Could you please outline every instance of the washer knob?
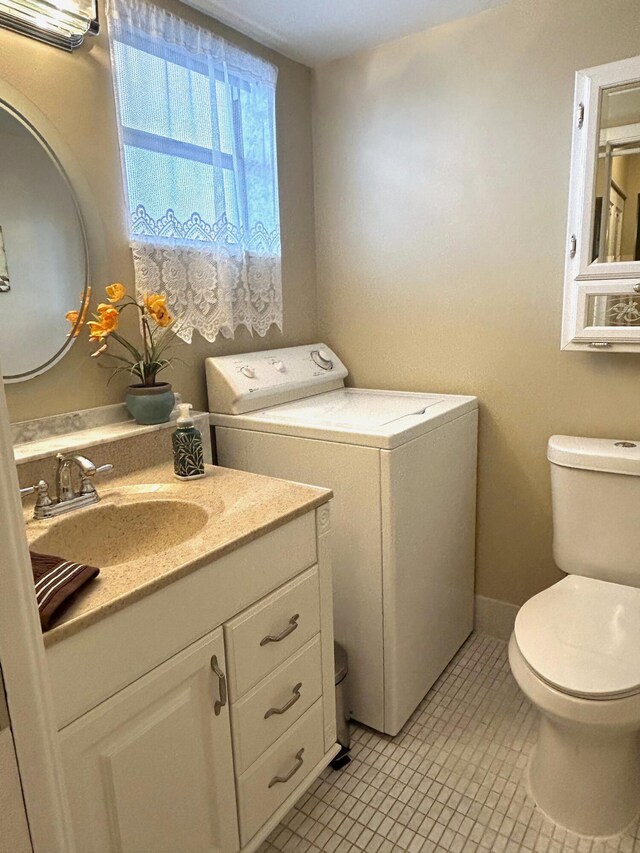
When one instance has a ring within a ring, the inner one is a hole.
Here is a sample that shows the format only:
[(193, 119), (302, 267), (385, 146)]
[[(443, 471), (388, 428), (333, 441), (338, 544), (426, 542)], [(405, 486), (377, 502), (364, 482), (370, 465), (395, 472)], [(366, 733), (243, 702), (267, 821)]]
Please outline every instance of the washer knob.
[(242, 374), (246, 377), (251, 379), (255, 377), (255, 370), (249, 366), (245, 366), (241, 368), (241, 370)]
[(333, 369), (334, 365), (327, 351), (325, 350), (313, 350), (311, 353), (311, 357), (315, 364), (325, 370), (329, 370)]
[(277, 371), (282, 372), (280, 373), (285, 372), (285, 366), (283, 362), (279, 360), (273, 362), (273, 366)]

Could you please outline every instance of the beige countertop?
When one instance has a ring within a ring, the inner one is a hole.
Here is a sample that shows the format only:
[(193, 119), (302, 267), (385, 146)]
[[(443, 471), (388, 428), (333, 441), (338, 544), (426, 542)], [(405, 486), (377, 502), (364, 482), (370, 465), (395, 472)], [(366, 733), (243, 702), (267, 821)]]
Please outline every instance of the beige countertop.
[[(50, 646), (160, 588), (328, 501), (333, 495), (329, 490), (245, 472), (207, 465), (205, 478), (188, 482), (178, 481), (173, 475), (172, 464), (162, 464), (102, 483), (100, 503), (87, 508), (75, 510), (54, 520), (36, 521), (28, 517), (26, 528), (30, 546), (48, 553), (36, 540), (43, 536), (42, 545), (57, 545), (55, 526), (62, 520), (66, 526), (64, 553), (53, 552), (61, 557), (98, 566), (101, 574), (80, 591), (54, 627), (44, 635), (45, 646)], [(158, 512), (143, 524), (136, 520), (141, 510), (140, 503), (158, 502)], [(190, 528), (194, 531), (184, 542), (176, 541)], [(185, 501), (192, 506), (177, 505)]]

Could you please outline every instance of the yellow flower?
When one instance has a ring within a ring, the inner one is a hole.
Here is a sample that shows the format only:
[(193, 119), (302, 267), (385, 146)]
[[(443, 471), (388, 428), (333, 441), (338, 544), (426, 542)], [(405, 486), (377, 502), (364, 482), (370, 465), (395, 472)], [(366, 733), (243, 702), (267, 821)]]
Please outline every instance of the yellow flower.
[(172, 322), (172, 318), (166, 306), (166, 296), (152, 293), (144, 296), (144, 302), (147, 312), (159, 327), (166, 327)]
[(89, 328), (90, 334), (90, 342), (99, 342), (103, 340), (109, 333), (102, 325), (99, 321), (89, 321), (87, 324)]
[(85, 322), (86, 315), (87, 313), (91, 289), (89, 286), (85, 294), (81, 294), (81, 299), (84, 298), (84, 300), (81, 311), (74, 310), (66, 313), (65, 317), (70, 323), (72, 327), (68, 332), (67, 337), (78, 337), (79, 333)]
[(119, 300), (123, 299), (126, 294), (126, 290), (124, 286), (120, 283), (113, 283), (105, 288), (106, 293), (109, 300), (112, 303), (118, 302)]
[(119, 318), (119, 310), (105, 303), (101, 303), (98, 307), (98, 313), (94, 314), (95, 320), (87, 322), (90, 332), (90, 341), (103, 341), (105, 337), (118, 328)]
[(106, 303), (100, 303), (97, 308), (98, 314), (101, 318), (104, 317), (113, 317), (119, 315), (119, 309), (116, 307)]
[(99, 319), (105, 329), (109, 332), (115, 331), (118, 327), (119, 321), (119, 311), (115, 308), (101, 303), (98, 307), (98, 311)]

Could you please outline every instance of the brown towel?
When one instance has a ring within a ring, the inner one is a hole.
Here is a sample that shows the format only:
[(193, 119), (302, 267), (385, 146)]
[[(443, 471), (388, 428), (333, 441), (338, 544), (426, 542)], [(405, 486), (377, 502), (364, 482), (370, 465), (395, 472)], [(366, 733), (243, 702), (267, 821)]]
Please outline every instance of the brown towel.
[(64, 560), (58, 556), (45, 555), (30, 551), (36, 595), (42, 630), (45, 631), (49, 629), (53, 620), (79, 589), (99, 574), (99, 568)]

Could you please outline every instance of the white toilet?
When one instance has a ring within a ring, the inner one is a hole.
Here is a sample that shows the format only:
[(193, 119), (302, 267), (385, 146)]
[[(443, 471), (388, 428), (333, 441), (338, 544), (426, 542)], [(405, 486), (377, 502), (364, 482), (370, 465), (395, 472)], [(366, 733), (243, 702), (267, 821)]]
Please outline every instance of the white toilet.
[(582, 835), (605, 836), (621, 832), (640, 811), (640, 444), (554, 435), (548, 445), (552, 488), (555, 561), (569, 576), (529, 600), (519, 611), (508, 648), (511, 670), (522, 691), (541, 712), (538, 740), (529, 766), (529, 784), (536, 803), (555, 822)]

